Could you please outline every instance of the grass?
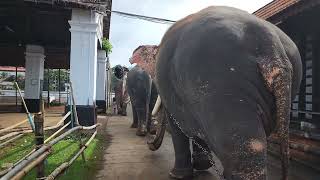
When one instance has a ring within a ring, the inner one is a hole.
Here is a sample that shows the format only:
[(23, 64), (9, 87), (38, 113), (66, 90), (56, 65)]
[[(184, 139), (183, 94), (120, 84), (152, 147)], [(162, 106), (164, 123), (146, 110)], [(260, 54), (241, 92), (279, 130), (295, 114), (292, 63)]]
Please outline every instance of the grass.
[[(82, 156), (79, 156), (75, 162), (58, 178), (63, 180), (72, 179), (77, 179), (81, 180), (88, 179), (92, 179), (94, 174), (97, 169), (97, 159), (99, 159), (102, 154), (98, 147), (102, 146), (102, 142), (99, 136), (93, 140), (85, 151), (85, 156), (86, 162), (83, 161)], [(61, 164), (65, 162), (70, 160), (79, 150), (79, 138), (80, 134), (76, 132), (76, 134), (69, 136), (55, 145), (53, 146), (53, 150), (50, 156), (46, 159), (45, 164), (45, 172), (46, 176), (48, 175)], [(16, 162), (30, 152), (34, 147), (33, 143), (34, 136), (31, 134), (27, 134), (29, 135), (24, 136), (18, 140), (13, 144), (4, 148), (0, 152), (0, 167), (5, 167), (8, 163), (12, 163)], [(23, 178), (26, 180), (32, 180), (36, 179), (36, 173), (35, 169), (34, 169)], [(82, 139), (85, 143), (90, 137), (90, 134)], [(0, 169), (0, 170), (4, 170), (4, 168)]]
[(7, 166), (18, 161), (18, 160), (22, 158), (30, 152), (34, 147), (34, 137), (32, 134), (28, 134), (24, 136), (15, 141), (15, 143), (13, 144), (9, 144), (2, 148), (1, 147), (0, 154), (0, 170), (2, 170), (6, 169)]

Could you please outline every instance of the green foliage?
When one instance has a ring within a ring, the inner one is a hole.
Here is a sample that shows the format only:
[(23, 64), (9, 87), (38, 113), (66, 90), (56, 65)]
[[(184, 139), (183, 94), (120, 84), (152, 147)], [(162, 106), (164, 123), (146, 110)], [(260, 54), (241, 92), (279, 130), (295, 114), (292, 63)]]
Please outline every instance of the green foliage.
[[(47, 91), (48, 87), (48, 76), (49, 78), (49, 90), (52, 91), (59, 91), (59, 70), (57, 69), (50, 69), (48, 74), (48, 70), (45, 70), (44, 73), (43, 90), (46, 91)], [(69, 74), (67, 70), (61, 69), (60, 72), (60, 90), (63, 91), (64, 91), (65, 87), (65, 83), (67, 83), (69, 78)]]
[(9, 75), (9, 73), (7, 72), (2, 71), (0, 74), (0, 79), (3, 79), (8, 77)]
[(105, 38), (103, 38), (102, 43), (102, 49), (105, 50), (108, 55), (112, 52), (112, 48), (113, 48), (109, 40)]

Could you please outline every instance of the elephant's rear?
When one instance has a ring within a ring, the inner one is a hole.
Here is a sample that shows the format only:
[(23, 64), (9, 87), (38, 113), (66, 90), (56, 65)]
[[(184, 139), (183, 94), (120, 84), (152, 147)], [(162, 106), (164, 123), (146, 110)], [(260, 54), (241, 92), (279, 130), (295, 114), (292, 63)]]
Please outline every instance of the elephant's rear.
[[(273, 42), (272, 39), (274, 34), (270, 33), (270, 29), (265, 29), (263, 23), (251, 17), (248, 18), (246, 13), (238, 10), (234, 13), (230, 13), (233, 9), (225, 8), (214, 10), (189, 18), (188, 23), (182, 23), (168, 31), (162, 42), (158, 56), (156, 77), (159, 85), (159, 91), (161, 96), (168, 96), (163, 100), (168, 108), (188, 110), (192, 118), (204, 119), (209, 116), (213, 121), (209, 126), (216, 127), (217, 123), (225, 124), (226, 121), (235, 122), (231, 119), (225, 119), (231, 112), (238, 111), (244, 107), (249, 111), (260, 116), (260, 118), (268, 134), (274, 129), (274, 99), (271, 93), (267, 89), (263, 78), (258, 68), (259, 59), (264, 58), (273, 58), (269, 54)], [(199, 127), (208, 127), (208, 124), (198, 124)], [(176, 92), (176, 96), (172, 95)]]
[(275, 100), (273, 95), (267, 87), (266, 82), (259, 69), (259, 63), (267, 59), (288, 58), (277, 31), (265, 22), (242, 11), (231, 8), (224, 8), (218, 7), (209, 9), (187, 18), (179, 22), (169, 29), (162, 41), (158, 56), (156, 74), (158, 89), (164, 104), (168, 110), (175, 118), (181, 129), (188, 136), (196, 136), (204, 140), (209, 144), (211, 149), (216, 151), (220, 158), (221, 156), (229, 178), (233, 176), (242, 179), (265, 179), (266, 145), (266, 135), (270, 134), (275, 128)]
[(151, 82), (148, 74), (140, 68), (139, 67), (135, 67), (129, 71), (127, 81), (128, 92), (130, 96), (132, 103), (134, 103), (137, 107), (141, 108), (143, 107), (144, 109), (150, 92), (149, 91), (151, 84), (150, 85)]

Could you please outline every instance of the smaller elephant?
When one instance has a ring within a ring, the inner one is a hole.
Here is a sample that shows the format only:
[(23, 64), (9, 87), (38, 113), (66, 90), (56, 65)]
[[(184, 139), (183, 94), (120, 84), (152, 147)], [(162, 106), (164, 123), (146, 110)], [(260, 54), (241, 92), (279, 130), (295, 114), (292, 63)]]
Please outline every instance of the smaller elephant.
[(117, 107), (118, 114), (121, 115), (126, 116), (127, 114), (127, 105), (129, 101), (129, 97), (128, 95), (126, 83), (127, 79), (127, 75), (128, 69), (119, 65), (116, 65), (114, 69), (114, 74), (118, 79), (114, 87), (115, 96)]
[(143, 70), (140, 67), (136, 66), (129, 71), (127, 77), (127, 85), (128, 93), (130, 97), (132, 106), (133, 118), (133, 123), (131, 127), (134, 128), (138, 128), (136, 134), (139, 136), (145, 136), (146, 134), (146, 120), (151, 117), (151, 111), (156, 101), (156, 99), (158, 95), (155, 85), (149, 75)]

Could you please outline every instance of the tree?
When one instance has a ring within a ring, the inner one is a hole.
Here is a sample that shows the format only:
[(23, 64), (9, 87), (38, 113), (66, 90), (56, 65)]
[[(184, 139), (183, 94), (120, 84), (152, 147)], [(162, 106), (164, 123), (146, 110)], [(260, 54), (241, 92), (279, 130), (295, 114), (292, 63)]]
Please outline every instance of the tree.
[(7, 72), (2, 71), (0, 74), (0, 79), (3, 79), (8, 77), (9, 75), (9, 73)]
[(49, 70), (49, 74), (47, 69), (46, 71), (45, 69), (44, 73), (43, 90), (46, 91), (48, 90), (48, 77), (49, 79), (49, 90), (52, 91), (59, 91), (59, 86), (60, 88), (60, 90), (63, 91), (65, 90), (65, 82), (66, 84), (69, 80), (69, 75), (68, 70), (62, 69), (60, 71), (60, 87), (59, 84), (59, 70), (57, 69), (53, 69)]
[(17, 79), (17, 83), (20, 89), (24, 90), (25, 88), (25, 76), (21, 74), (18, 74)]

